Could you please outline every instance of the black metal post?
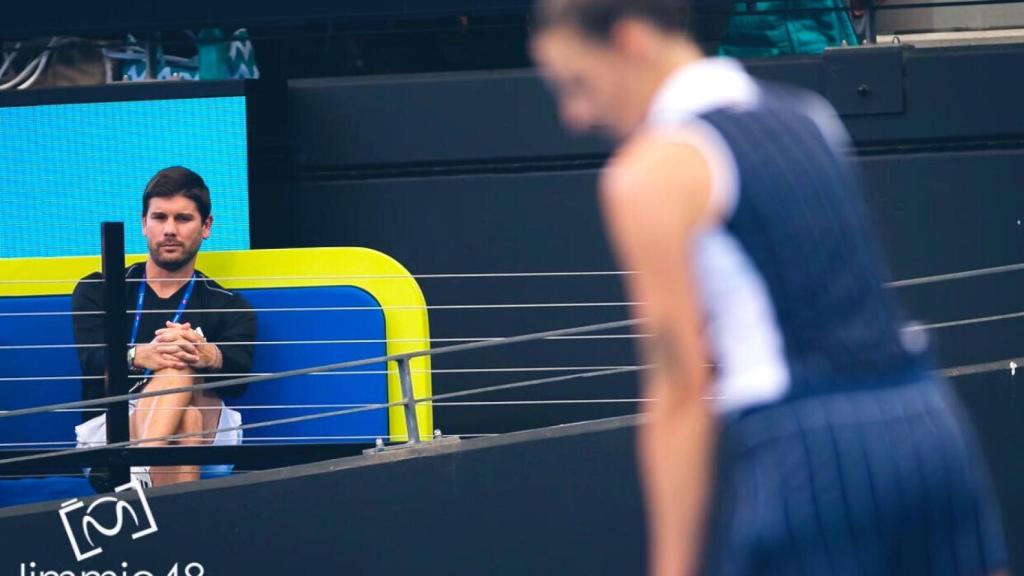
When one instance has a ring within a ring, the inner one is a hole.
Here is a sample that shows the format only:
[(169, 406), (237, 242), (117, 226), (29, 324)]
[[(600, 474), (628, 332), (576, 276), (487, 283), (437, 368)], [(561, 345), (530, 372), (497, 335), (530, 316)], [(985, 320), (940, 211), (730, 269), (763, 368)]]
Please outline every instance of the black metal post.
[[(110, 396), (128, 394), (127, 338), (124, 227), (123, 222), (103, 222), (101, 226), (103, 291), (107, 378), (105, 384), (105, 395)], [(108, 444), (130, 440), (128, 401), (108, 405), (106, 413), (106, 431)], [(117, 456), (116, 451), (110, 451), (109, 469), (112, 486), (116, 486), (129, 482), (130, 468)]]
[(866, 0), (865, 6), (864, 23), (865, 25), (864, 30), (865, 42), (869, 44), (877, 44), (876, 19), (876, 9), (874, 0)]

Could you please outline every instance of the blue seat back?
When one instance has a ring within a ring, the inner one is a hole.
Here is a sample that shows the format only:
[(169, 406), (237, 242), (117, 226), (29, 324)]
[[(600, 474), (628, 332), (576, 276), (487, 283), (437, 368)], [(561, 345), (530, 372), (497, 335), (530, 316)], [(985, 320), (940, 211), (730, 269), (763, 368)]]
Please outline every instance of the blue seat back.
[[(379, 303), (363, 289), (347, 286), (240, 290), (256, 309), (283, 308), (338, 308), (328, 311), (258, 312), (258, 341), (278, 343), (256, 344), (254, 351), (254, 372), (277, 372), (387, 355), (384, 315)], [(239, 408), (244, 424), (342, 410), (361, 405), (388, 403), (385, 363), (376, 364), (320, 375), (300, 376), (251, 384), (243, 396), (228, 403)], [(273, 442), (372, 442), (375, 437), (388, 436), (387, 410), (370, 410), (351, 414), (246, 430), (245, 439)]]
[[(23, 348), (21, 346), (74, 345), (70, 315), (0, 316), (0, 410), (6, 410), (81, 400), (81, 373), (76, 349), (71, 347), (53, 348)], [(81, 422), (81, 413), (69, 411), (0, 419), (0, 449), (9, 448), (11, 443), (64, 443), (31, 447), (66, 447), (74, 445), (74, 426)], [(0, 313), (70, 312), (70, 296), (42, 296), (38, 297), (0, 297)]]
[[(385, 317), (379, 304), (367, 291), (349, 286), (248, 289), (241, 291), (257, 310), (258, 328), (253, 369), (254, 373), (274, 372), (386, 355)], [(27, 348), (23, 346), (74, 345), (70, 315), (46, 315), (42, 316), (0, 316), (0, 410), (4, 410), (81, 400), (80, 368), (75, 347), (46, 348)], [(383, 362), (329, 375), (301, 376), (252, 384), (242, 396), (228, 403), (239, 408), (244, 424), (343, 409), (349, 405), (387, 403), (387, 379)], [(387, 411), (377, 410), (348, 415), (247, 430), (244, 437), (253, 441), (324, 442), (365, 442), (388, 434)], [(74, 444), (74, 428), (81, 420), (81, 412), (69, 411), (12, 418), (0, 418), (0, 450), (21, 443), (57, 443), (41, 447), (66, 447)], [(70, 296), (0, 297), (0, 313), (70, 312)], [(334, 311), (269, 311), (283, 308), (342, 308)]]

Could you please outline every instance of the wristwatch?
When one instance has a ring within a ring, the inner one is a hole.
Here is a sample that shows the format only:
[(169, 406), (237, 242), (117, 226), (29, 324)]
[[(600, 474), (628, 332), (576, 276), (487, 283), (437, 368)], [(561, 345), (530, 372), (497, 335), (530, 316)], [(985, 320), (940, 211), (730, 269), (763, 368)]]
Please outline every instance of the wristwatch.
[(134, 363), (136, 354), (136, 347), (133, 347), (127, 350), (127, 363), (129, 371), (134, 371), (136, 368)]

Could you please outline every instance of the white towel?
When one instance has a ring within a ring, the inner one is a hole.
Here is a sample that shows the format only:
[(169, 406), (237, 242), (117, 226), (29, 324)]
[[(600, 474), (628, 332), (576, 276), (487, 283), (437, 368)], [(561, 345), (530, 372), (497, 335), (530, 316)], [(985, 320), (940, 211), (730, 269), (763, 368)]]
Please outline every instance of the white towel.
[[(243, 435), (242, 430), (224, 430), (241, 425), (241, 416), (238, 411), (226, 407), (221, 400), (220, 418), (218, 424), (218, 430), (213, 440), (212, 445), (240, 445)], [(75, 427), (77, 444), (78, 448), (101, 446), (106, 445), (106, 414), (101, 414)], [(149, 466), (132, 466), (132, 475), (136, 478), (145, 486), (150, 486)], [(223, 466), (210, 465), (201, 467), (203, 473), (221, 472), (225, 471)], [(136, 401), (130, 401), (129, 406), (129, 415), (134, 414)], [(84, 473), (88, 474), (90, 469), (86, 468)]]

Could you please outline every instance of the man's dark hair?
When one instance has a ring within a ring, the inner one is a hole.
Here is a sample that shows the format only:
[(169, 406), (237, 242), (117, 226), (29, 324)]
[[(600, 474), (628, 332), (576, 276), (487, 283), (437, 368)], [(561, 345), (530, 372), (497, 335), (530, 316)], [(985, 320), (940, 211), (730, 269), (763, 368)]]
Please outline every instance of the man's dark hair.
[(182, 166), (172, 166), (159, 171), (148, 182), (143, 197), (143, 204), (142, 217), (147, 216), (150, 200), (155, 197), (168, 198), (180, 195), (192, 200), (197, 206), (202, 221), (205, 222), (211, 213), (211, 204), (209, 191), (203, 179), (196, 173)]
[(538, 0), (534, 16), (535, 30), (539, 32), (556, 26), (570, 26), (597, 40), (608, 40), (616, 23), (626, 18), (636, 18), (645, 20), (665, 31), (681, 32), (689, 2), (682, 0)]

